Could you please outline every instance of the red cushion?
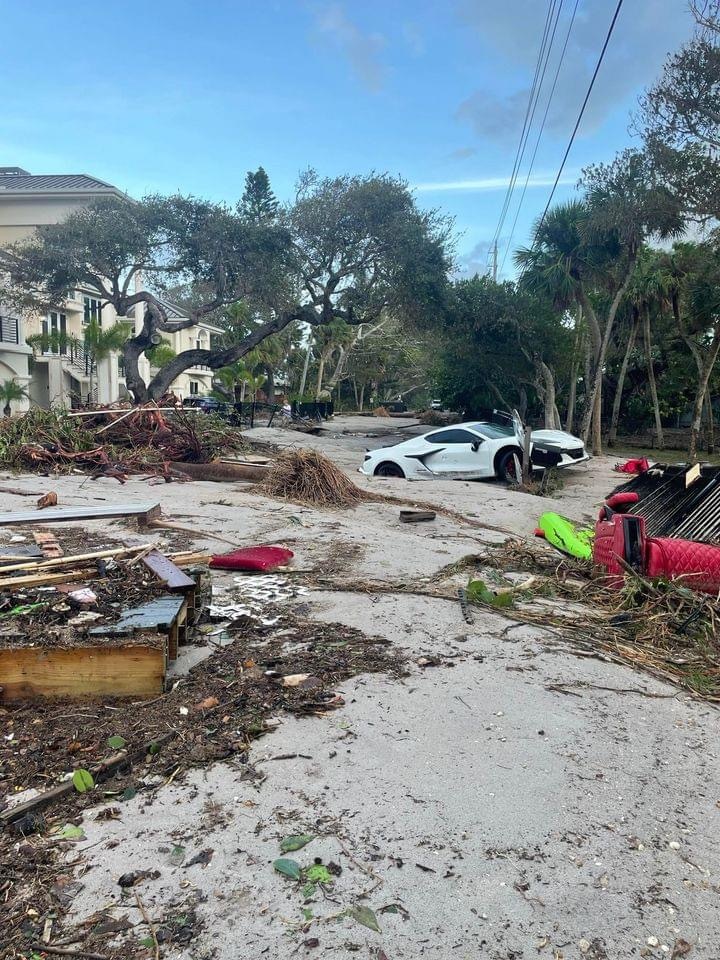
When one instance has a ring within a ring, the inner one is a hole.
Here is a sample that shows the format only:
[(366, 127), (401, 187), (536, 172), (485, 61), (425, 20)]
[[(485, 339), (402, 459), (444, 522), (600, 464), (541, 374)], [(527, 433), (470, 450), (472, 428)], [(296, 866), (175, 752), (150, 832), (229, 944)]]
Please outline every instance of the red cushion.
[(621, 508), (628, 505), (635, 505), (639, 500), (639, 495), (635, 492), (630, 492), (626, 491), (613, 494), (606, 499), (606, 504), (612, 509), (621, 512)]
[(295, 555), (288, 549), (276, 546), (241, 548), (226, 554), (212, 556), (209, 567), (228, 569), (235, 569), (253, 571), (271, 571), (286, 564)]
[(662, 577), (666, 579), (682, 578), (683, 585), (696, 590), (715, 594), (720, 591), (720, 548), (692, 541), (670, 538), (649, 538), (646, 545), (645, 574), (649, 577)]

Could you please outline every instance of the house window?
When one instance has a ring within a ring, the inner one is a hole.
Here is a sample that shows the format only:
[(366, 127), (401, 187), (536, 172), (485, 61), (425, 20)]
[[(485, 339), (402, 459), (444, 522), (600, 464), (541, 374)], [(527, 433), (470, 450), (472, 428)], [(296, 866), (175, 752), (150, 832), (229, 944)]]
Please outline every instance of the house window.
[(47, 339), (47, 348), (43, 351), (45, 354), (66, 355), (67, 351), (66, 334), (66, 314), (52, 311), (42, 321), (42, 336)]
[(190, 394), (191, 396), (199, 394), (199, 382), (195, 380), (190, 380), (189, 386)]
[(97, 321), (98, 325), (101, 325), (102, 321), (102, 316), (101, 312), (102, 308), (102, 304), (100, 300), (89, 296), (84, 296), (84, 307), (83, 324), (89, 324), (92, 320)]

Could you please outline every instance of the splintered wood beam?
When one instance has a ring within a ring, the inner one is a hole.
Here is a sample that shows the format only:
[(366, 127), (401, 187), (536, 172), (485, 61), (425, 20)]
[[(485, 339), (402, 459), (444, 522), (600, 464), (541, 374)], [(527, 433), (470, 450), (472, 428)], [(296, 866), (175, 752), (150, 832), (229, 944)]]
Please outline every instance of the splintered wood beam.
[(31, 524), (35, 523), (50, 524), (60, 522), (129, 517), (136, 517), (139, 522), (147, 524), (151, 521), (159, 518), (161, 513), (160, 503), (139, 502), (134, 504), (123, 503), (104, 507), (73, 507), (51, 508), (40, 511), (20, 511), (0, 514), (0, 526)]

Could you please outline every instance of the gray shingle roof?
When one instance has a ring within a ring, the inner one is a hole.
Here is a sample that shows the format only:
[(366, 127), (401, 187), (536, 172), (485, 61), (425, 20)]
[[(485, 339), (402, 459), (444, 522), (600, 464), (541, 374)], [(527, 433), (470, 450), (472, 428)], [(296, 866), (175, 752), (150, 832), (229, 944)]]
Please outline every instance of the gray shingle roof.
[(118, 192), (114, 186), (96, 178), (85, 174), (34, 175), (23, 172), (11, 174), (0, 172), (0, 194), (10, 192), (103, 192)]

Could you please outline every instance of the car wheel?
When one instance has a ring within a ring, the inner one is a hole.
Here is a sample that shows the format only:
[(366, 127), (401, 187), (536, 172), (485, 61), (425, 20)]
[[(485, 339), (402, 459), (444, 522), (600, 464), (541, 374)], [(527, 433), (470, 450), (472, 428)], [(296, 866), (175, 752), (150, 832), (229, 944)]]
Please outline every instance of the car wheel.
[(400, 466), (392, 462), (381, 462), (376, 468), (374, 472), (375, 476), (394, 478), (405, 478), (404, 472)]
[(517, 451), (509, 450), (501, 454), (497, 461), (496, 470), (497, 476), (501, 481), (509, 483), (518, 483), (520, 479), (517, 475), (517, 466), (515, 456), (521, 457)]

